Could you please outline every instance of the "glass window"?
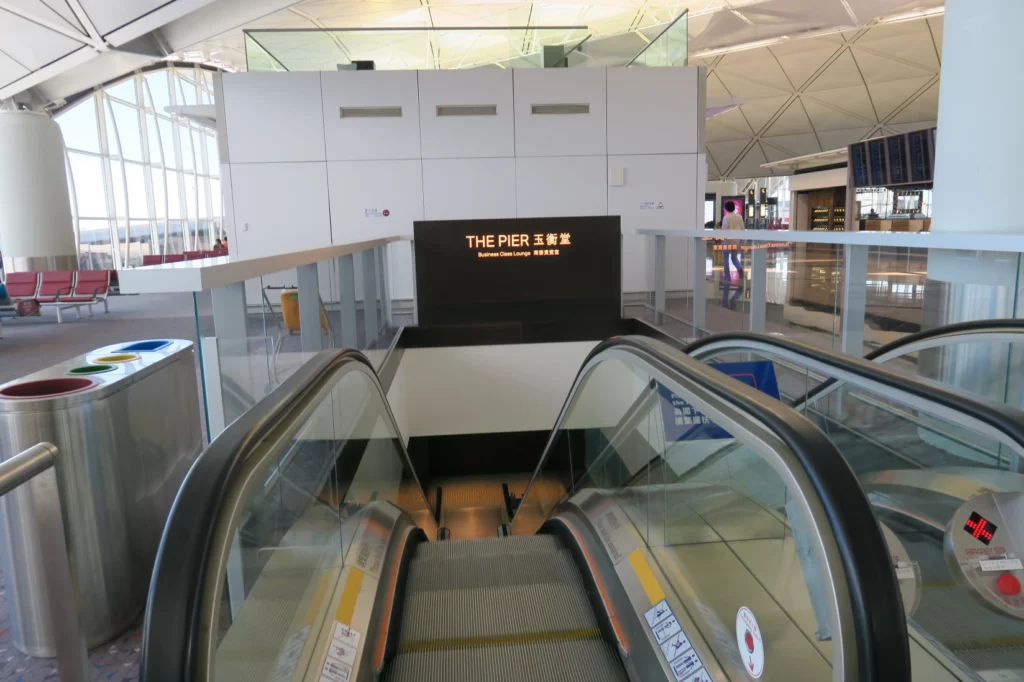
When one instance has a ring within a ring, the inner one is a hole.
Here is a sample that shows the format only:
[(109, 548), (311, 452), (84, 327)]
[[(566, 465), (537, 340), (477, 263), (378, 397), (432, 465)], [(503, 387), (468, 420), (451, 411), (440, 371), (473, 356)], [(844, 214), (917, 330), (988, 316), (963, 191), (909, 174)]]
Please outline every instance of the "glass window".
[(80, 220), (79, 255), (79, 267), (86, 269), (112, 269), (114, 265), (111, 248), (110, 227), (106, 219), (100, 220)]
[(198, 103), (197, 98), (197, 89), (195, 84), (189, 80), (179, 75), (177, 81), (179, 85), (182, 96), (181, 103), (187, 105), (195, 105)]
[(165, 174), (162, 169), (154, 168), (150, 168), (151, 174), (153, 190), (155, 213), (157, 218), (163, 218), (167, 217), (167, 198), (166, 194), (167, 188), (165, 182)]
[(182, 156), (182, 168), (189, 171), (194, 169), (194, 162), (193, 149), (191, 141), (191, 136), (188, 124), (178, 123), (178, 130)]
[(84, 218), (106, 218), (108, 213), (104, 188), (102, 162), (100, 158), (76, 153), (70, 150), (68, 153), (75, 186), (75, 196), (78, 216)]
[(152, 98), (151, 104), (158, 114), (167, 115), (165, 107), (171, 106), (168, 73), (164, 70), (149, 72), (145, 74), (145, 80)]
[(210, 217), (209, 208), (207, 201), (206, 180), (205, 178), (200, 178), (198, 184), (198, 217), (202, 219), (207, 219)]
[(192, 126), (191, 132), (193, 148), (195, 153), (197, 165), (197, 170), (201, 173), (208, 174), (208, 170), (204, 166), (203, 142), (205, 137), (201, 129)]
[(180, 172), (167, 172), (168, 203), (168, 217), (172, 219), (182, 219), (181, 196), (181, 185), (182, 181)]
[(214, 217), (223, 215), (223, 210), (221, 192), (221, 184), (219, 179), (215, 178), (210, 178), (210, 194), (213, 213)]
[(131, 163), (125, 163), (125, 170), (127, 178), (128, 202), (128, 208), (131, 218), (150, 218), (145, 181), (145, 167), (139, 164)]
[(116, 160), (112, 160), (110, 164), (113, 198), (114, 198), (115, 214), (118, 217), (127, 217), (126, 208), (125, 176), (122, 171), (122, 165), (120, 161)]
[(137, 104), (136, 87), (136, 83), (134, 77), (125, 80), (119, 83), (105, 88), (108, 95), (132, 104)]
[(163, 161), (163, 152), (160, 139), (160, 135), (158, 130), (155, 116), (150, 113), (145, 113), (144, 118), (146, 123), (148, 152), (148, 161), (159, 166)]
[(210, 175), (215, 176), (219, 176), (220, 167), (219, 154), (216, 136), (212, 134), (207, 134), (206, 144), (207, 156), (209, 163), (208, 167)]
[(172, 253), (179, 254), (184, 252), (184, 226), (181, 220), (173, 220), (168, 222), (168, 241), (166, 253)]
[(164, 163), (169, 168), (180, 168), (180, 165), (176, 158), (175, 151), (175, 147), (172, 124), (170, 120), (160, 117), (158, 120), (159, 133), (164, 155)]
[(113, 111), (115, 120), (117, 126), (118, 140), (120, 144), (122, 157), (129, 160), (138, 161), (143, 161), (142, 144), (139, 116), (139, 109), (111, 100), (110, 105)]
[(194, 175), (185, 172), (184, 177), (184, 182), (186, 202), (186, 214), (188, 218), (193, 220), (198, 217), (197, 208), (197, 194), (196, 179)]
[(61, 114), (55, 119), (60, 126), (66, 147), (72, 149), (100, 153), (100, 149), (95, 97), (90, 96), (80, 103)]

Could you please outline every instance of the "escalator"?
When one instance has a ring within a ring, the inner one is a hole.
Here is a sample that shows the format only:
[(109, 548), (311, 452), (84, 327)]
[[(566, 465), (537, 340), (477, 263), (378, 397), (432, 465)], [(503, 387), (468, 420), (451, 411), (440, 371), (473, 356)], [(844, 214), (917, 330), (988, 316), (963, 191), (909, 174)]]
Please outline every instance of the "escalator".
[[(902, 602), (881, 529), (871, 519), (871, 506), (834, 446), (807, 418), (662, 343), (628, 336), (598, 345), (581, 368), (517, 512), (494, 538), (444, 541), (373, 368), (359, 352), (321, 353), (223, 432), (200, 457), (181, 487), (161, 543), (146, 610), (141, 681), (201, 680), (260, 682), (379, 680), (602, 680), (716, 682), (748, 680), (909, 681), (910, 661)], [(666, 443), (666, 423), (681, 403), (666, 408), (661, 398), (667, 391), (685, 402), (695, 437)], [(698, 480), (683, 480), (676, 474), (710, 458)]]
[[(916, 679), (948, 679), (980, 681), (1024, 679), (1024, 601), (1021, 597), (1021, 527), (1024, 523), (1024, 417), (1011, 400), (992, 401), (989, 397), (1011, 396), (1001, 385), (987, 394), (949, 383), (933, 370), (937, 365), (924, 353), (956, 344), (1004, 344), (1024, 338), (998, 324), (971, 340), (966, 328), (933, 331), (905, 341), (903, 353), (898, 346), (880, 349), (873, 362), (827, 352), (770, 335), (738, 333), (711, 336), (689, 345), (685, 352), (708, 363), (738, 361), (769, 362), (776, 372), (782, 400), (805, 415), (828, 435), (859, 479), (889, 540), (907, 611)], [(900, 368), (897, 360), (912, 352), (919, 354)]]

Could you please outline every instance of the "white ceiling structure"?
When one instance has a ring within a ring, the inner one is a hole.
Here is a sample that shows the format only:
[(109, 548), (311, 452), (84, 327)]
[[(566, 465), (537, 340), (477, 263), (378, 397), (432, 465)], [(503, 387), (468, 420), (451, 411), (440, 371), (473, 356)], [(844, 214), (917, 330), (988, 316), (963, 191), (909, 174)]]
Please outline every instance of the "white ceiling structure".
[[(690, 63), (708, 66), (708, 100), (743, 104), (708, 120), (709, 177), (747, 177), (788, 172), (783, 168), (762, 168), (763, 164), (838, 148), (860, 139), (932, 126), (936, 120), (944, 0), (587, 0), (555, 3), (472, 0), (63, 0), (0, 0), (0, 102), (12, 97), (35, 106), (48, 104), (165, 57), (201, 61), (234, 70), (246, 69), (244, 29), (359, 29), (428, 28), (587, 27), (565, 34), (568, 45), (589, 34), (583, 63), (625, 63), (660, 33), (677, 16), (687, 10)], [(494, 50), (493, 32), (461, 32), (435, 65), (483, 64), (473, 50)], [(395, 34), (376, 39), (385, 53)]]

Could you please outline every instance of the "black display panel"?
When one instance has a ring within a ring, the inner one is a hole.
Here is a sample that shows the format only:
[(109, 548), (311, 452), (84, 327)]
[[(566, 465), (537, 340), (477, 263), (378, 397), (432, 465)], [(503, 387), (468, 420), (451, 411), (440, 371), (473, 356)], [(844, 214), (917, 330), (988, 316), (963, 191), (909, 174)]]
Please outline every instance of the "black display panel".
[(932, 181), (932, 169), (929, 139), (929, 131), (925, 130), (908, 134), (908, 139), (910, 151), (910, 165), (912, 182), (919, 183)]
[(619, 216), (440, 221), (414, 222), (416, 279), (419, 320), (420, 325), (436, 325), (616, 319), (621, 315), (621, 232)]
[(850, 161), (853, 170), (855, 187), (865, 187), (870, 185), (868, 169), (867, 147), (866, 143), (858, 143), (850, 146)]
[(868, 151), (870, 171), (870, 180), (872, 185), (883, 186), (888, 184), (886, 173), (885, 146), (883, 140), (873, 140), (868, 143)]
[(908, 182), (908, 176), (906, 168), (905, 136), (895, 136), (887, 138), (888, 154), (888, 164), (889, 182), (892, 184), (903, 184)]
[(977, 539), (988, 547), (997, 529), (997, 526), (976, 512), (972, 512), (963, 529), (968, 532), (971, 536)]

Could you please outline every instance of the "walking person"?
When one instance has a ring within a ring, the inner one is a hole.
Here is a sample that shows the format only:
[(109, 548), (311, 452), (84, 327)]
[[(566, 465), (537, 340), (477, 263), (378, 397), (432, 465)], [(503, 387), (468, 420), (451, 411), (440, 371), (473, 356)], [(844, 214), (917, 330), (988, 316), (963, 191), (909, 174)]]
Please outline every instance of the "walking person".
[[(730, 260), (737, 270), (739, 282), (743, 281), (743, 271), (741, 253), (737, 242), (725, 242), (726, 250), (723, 254), (723, 275), (724, 285), (727, 291), (731, 281)], [(737, 214), (735, 201), (726, 201), (723, 206), (726, 213), (722, 225), (722, 230), (744, 230), (744, 223), (742, 217)]]

